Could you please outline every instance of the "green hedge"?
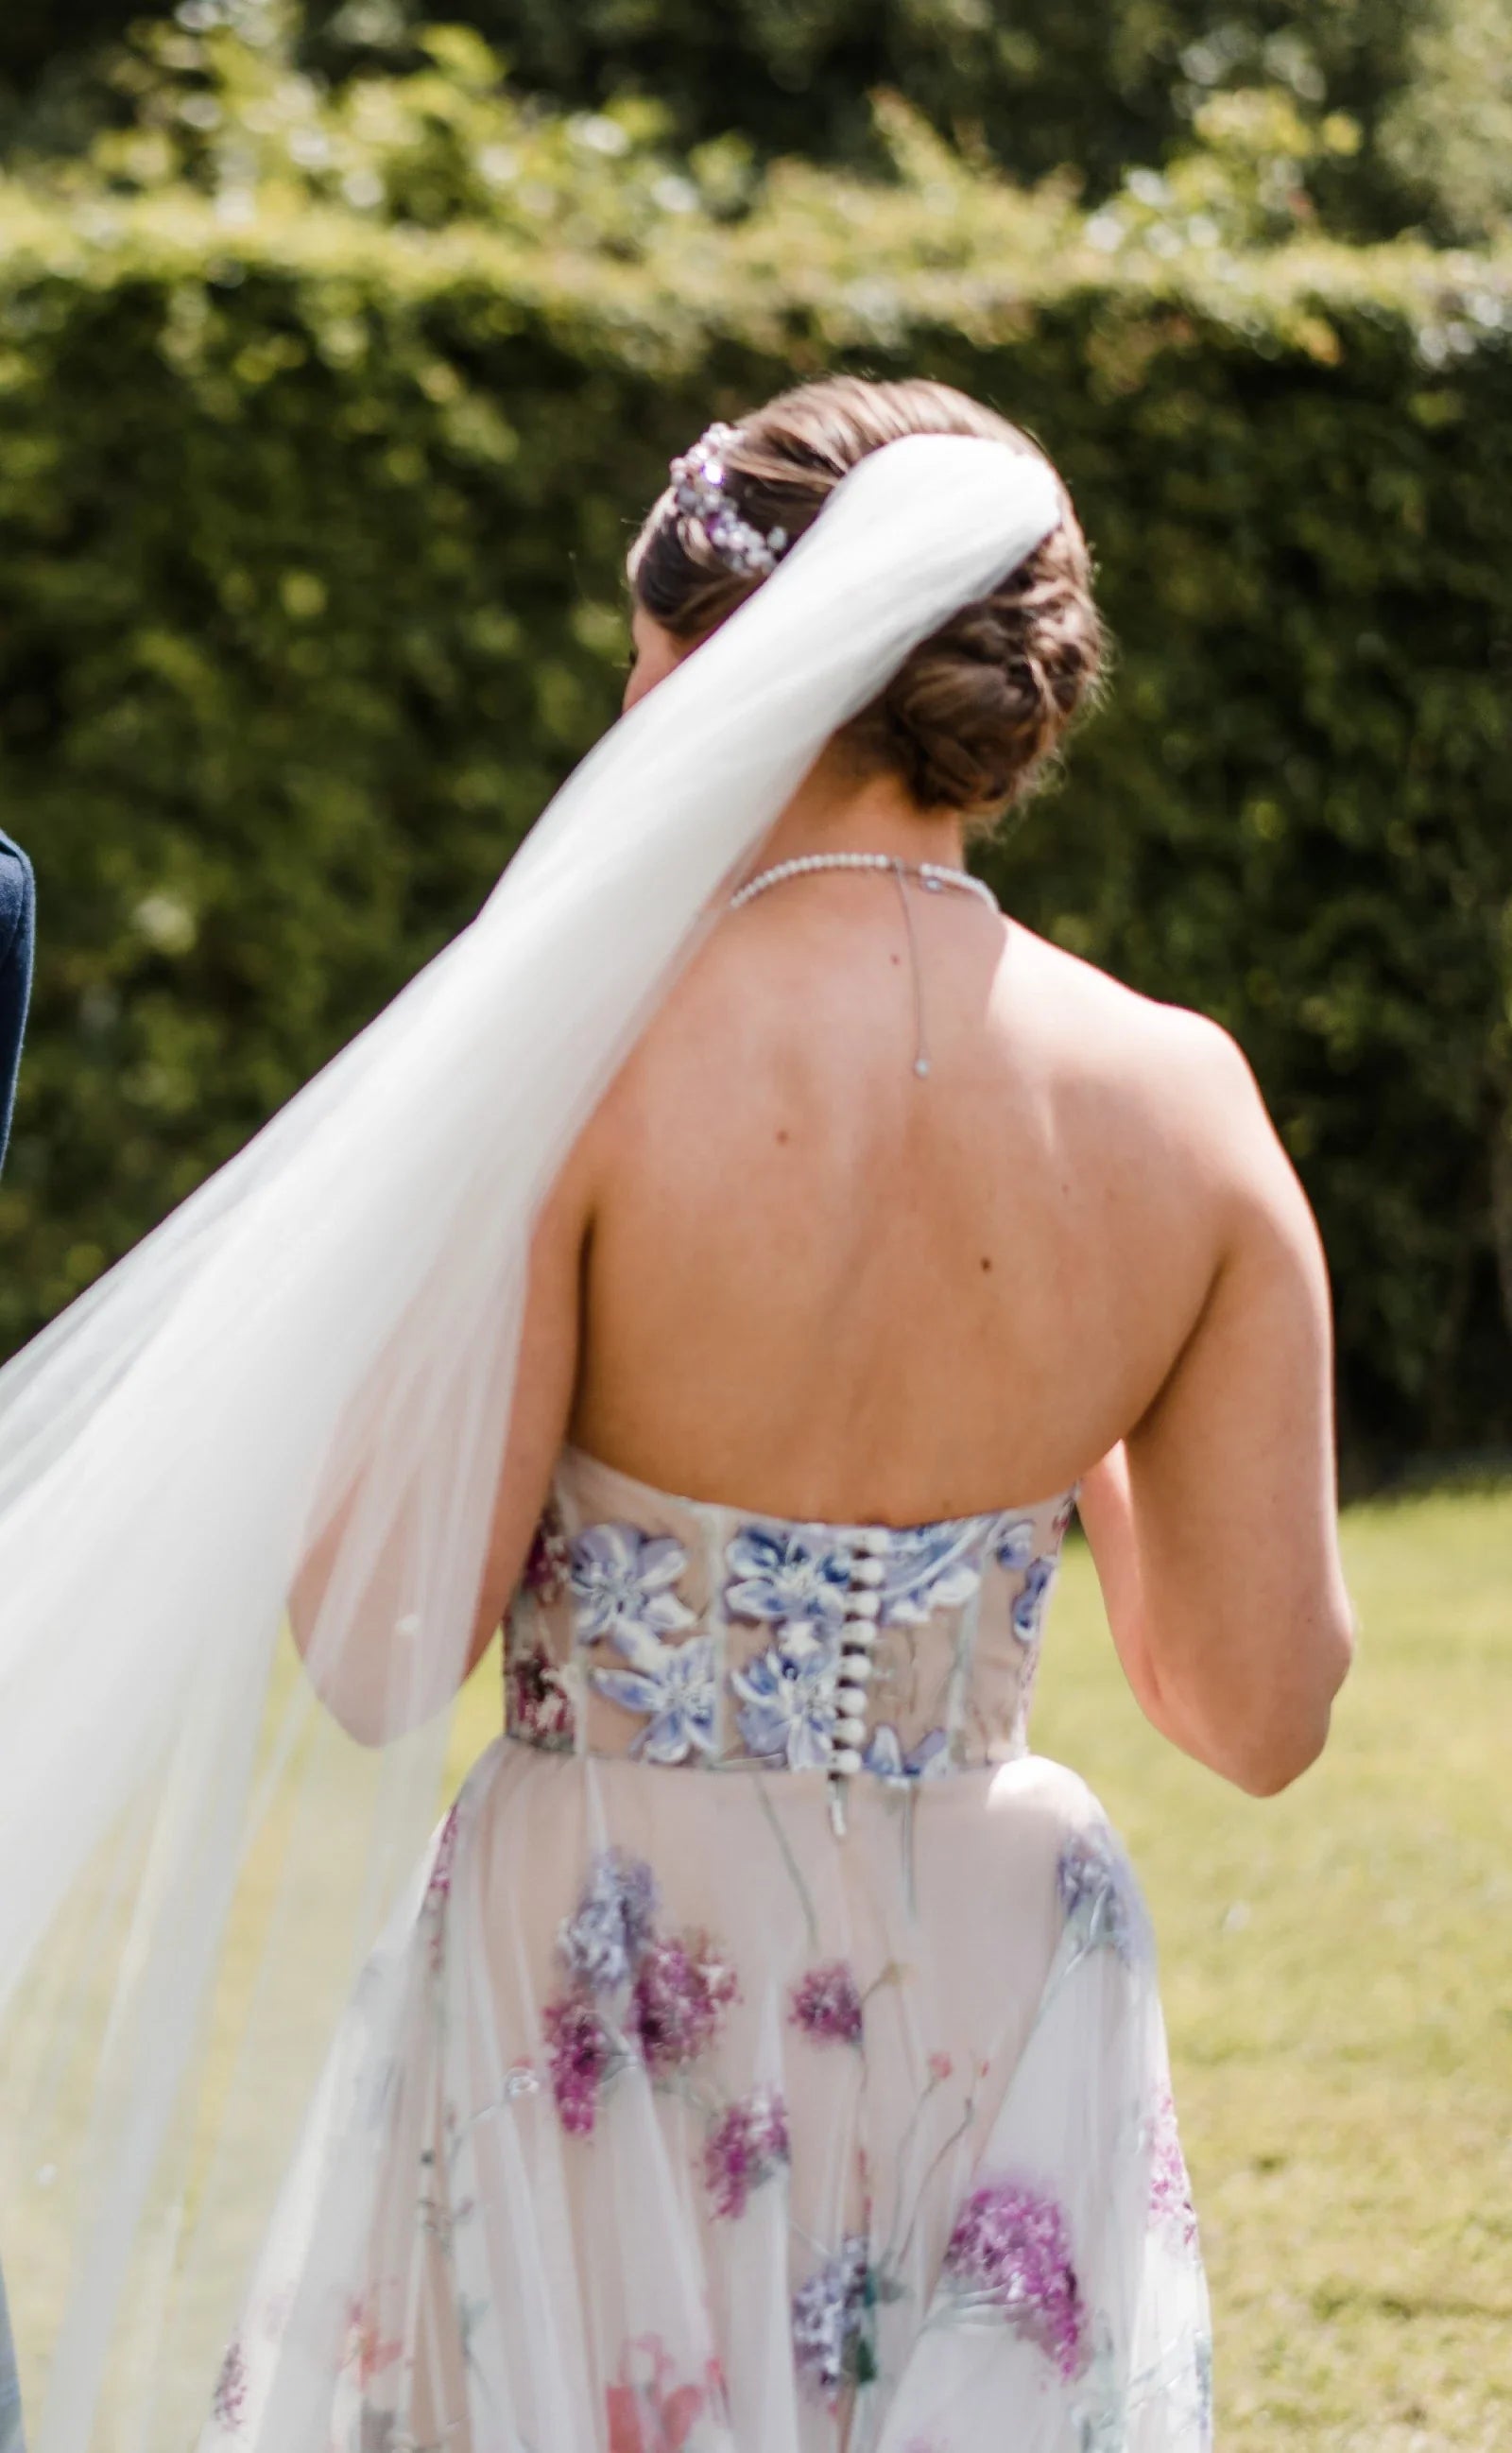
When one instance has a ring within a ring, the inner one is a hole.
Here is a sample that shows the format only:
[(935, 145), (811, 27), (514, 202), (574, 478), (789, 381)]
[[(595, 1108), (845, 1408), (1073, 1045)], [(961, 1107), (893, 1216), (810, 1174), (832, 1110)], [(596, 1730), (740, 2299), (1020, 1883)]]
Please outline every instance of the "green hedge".
[[(1216, 1012), (1247, 1046), (1321, 1214), (1337, 1280), (1346, 1444), (1357, 1475), (1396, 1455), (1512, 1440), (1512, 1345), (1496, 1272), (1492, 1160), (1506, 1127), (1512, 839), (1505, 691), (1512, 650), (1512, 517), (1503, 442), (1512, 407), (1512, 268), (1486, 260), (1303, 244), (1245, 249), (1243, 165), (1208, 156), (1086, 226), (1054, 189), (1027, 196), (967, 173), (895, 114), (896, 184), (876, 188), (787, 167), (742, 221), (706, 211), (627, 122), (545, 123), (487, 90), (476, 65), (400, 94), (300, 182), (265, 165), (229, 200), (107, 164), (48, 194), (0, 186), (0, 818), (34, 853), (42, 911), (35, 1022), (0, 1212), (0, 1338), (18, 1343), (237, 1144), (475, 907), (519, 833), (615, 708), (625, 633), (618, 566), (630, 526), (676, 449), (706, 421), (821, 368), (931, 371), (989, 398), (1043, 433), (1066, 471), (1098, 550), (1120, 660), (1112, 703), (1080, 742), (1066, 781), (991, 859), (1004, 898), (1038, 926), (1139, 985)], [(403, 180), (459, 179), (470, 165), (493, 205), (463, 222), (393, 217)], [(361, 141), (390, 205), (362, 211), (317, 191)]]
[[(684, 147), (738, 133), (765, 159), (777, 154), (877, 166), (866, 96), (879, 86), (898, 90), (943, 132), (954, 133), (1021, 180), (1072, 165), (1089, 195), (1104, 194), (1132, 164), (1160, 165), (1188, 139), (1192, 114), (1209, 93), (1250, 85), (1280, 86), (1317, 117), (1347, 113), (1361, 141), (1347, 167), (1323, 162), (1307, 184), (1326, 222), (1354, 237), (1385, 237), (1421, 223), (1461, 239), (1503, 220), (1512, 199), (1512, 57), (1506, 0), (1351, 0), (1345, 7), (1285, 0), (461, 0), (451, 10), (501, 49), (516, 83), (560, 109), (600, 110), (631, 93), (652, 96)], [(108, 107), (99, 72), (109, 45), (134, 23), (171, 18), (187, 30), (284, 23), (306, 65), (341, 82), (365, 65), (412, 62), (423, 0), (90, 0), (0, 11), (0, 145), (68, 148), (90, 114)]]

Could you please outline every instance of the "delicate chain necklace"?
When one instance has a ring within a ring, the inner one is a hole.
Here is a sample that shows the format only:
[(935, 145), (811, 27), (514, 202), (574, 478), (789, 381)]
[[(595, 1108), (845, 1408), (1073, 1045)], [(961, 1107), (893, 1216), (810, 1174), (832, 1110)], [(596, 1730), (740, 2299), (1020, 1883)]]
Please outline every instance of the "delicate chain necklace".
[(989, 887), (962, 870), (932, 862), (911, 863), (891, 855), (854, 852), (837, 852), (796, 857), (759, 872), (731, 896), (728, 907), (734, 911), (785, 880), (824, 870), (859, 870), (891, 874), (896, 883), (903, 909), (909, 952), (916, 1023), (916, 1050), (913, 1070), (920, 1079), (927, 1079), (932, 1069), (926, 1047), (921, 968), (905, 881), (912, 876), (928, 892), (951, 888), (971, 893), (996, 912), (1000, 907)]

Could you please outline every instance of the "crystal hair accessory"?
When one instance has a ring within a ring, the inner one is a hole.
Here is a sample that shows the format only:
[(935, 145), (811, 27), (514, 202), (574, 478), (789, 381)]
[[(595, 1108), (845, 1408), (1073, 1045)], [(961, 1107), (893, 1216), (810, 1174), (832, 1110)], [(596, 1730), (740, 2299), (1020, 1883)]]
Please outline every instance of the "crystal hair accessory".
[(722, 454), (739, 436), (740, 429), (715, 422), (690, 449), (670, 462), (673, 500), (679, 510), (701, 525), (712, 551), (732, 572), (741, 577), (765, 577), (772, 571), (790, 540), (780, 526), (764, 533), (741, 516), (726, 493), (726, 474)]

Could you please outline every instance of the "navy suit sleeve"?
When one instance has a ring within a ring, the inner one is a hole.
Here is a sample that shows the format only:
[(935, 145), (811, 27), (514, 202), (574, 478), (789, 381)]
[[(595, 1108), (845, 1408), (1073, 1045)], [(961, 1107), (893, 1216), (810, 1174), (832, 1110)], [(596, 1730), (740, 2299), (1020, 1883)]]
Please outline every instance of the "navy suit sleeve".
[(27, 855), (6, 836), (0, 833), (0, 1165), (3, 1161), (9, 1134), (30, 987), (34, 945), (34, 881)]

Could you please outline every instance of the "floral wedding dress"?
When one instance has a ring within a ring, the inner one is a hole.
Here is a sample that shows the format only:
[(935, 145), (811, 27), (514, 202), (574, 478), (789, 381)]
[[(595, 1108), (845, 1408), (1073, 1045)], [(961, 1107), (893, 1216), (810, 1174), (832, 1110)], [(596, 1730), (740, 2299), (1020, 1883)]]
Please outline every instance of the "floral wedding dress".
[[(796, 1523), (663, 1494), (568, 1449), (506, 1628), (506, 1731), (475, 1767), (348, 2014), (242, 2325), (227, 2355), (202, 2446), (276, 2453), (1201, 2453), (1211, 2435), (1206, 2296), (1172, 2104), (1147, 1920), (1119, 1843), (1081, 1780), (1026, 1751), (1026, 1715), (1070, 1499), (905, 1529)], [(327, 2209), (354, 2201), (331, 2168), (356, 2100), (368, 2179), (363, 2216), (333, 2253)], [(325, 2355), (310, 2278), (319, 2261), (343, 2285)], [(279, 2403), (293, 2368), (325, 2356), (320, 2392)], [(319, 2432), (288, 2433), (277, 2411), (319, 2408)]]

